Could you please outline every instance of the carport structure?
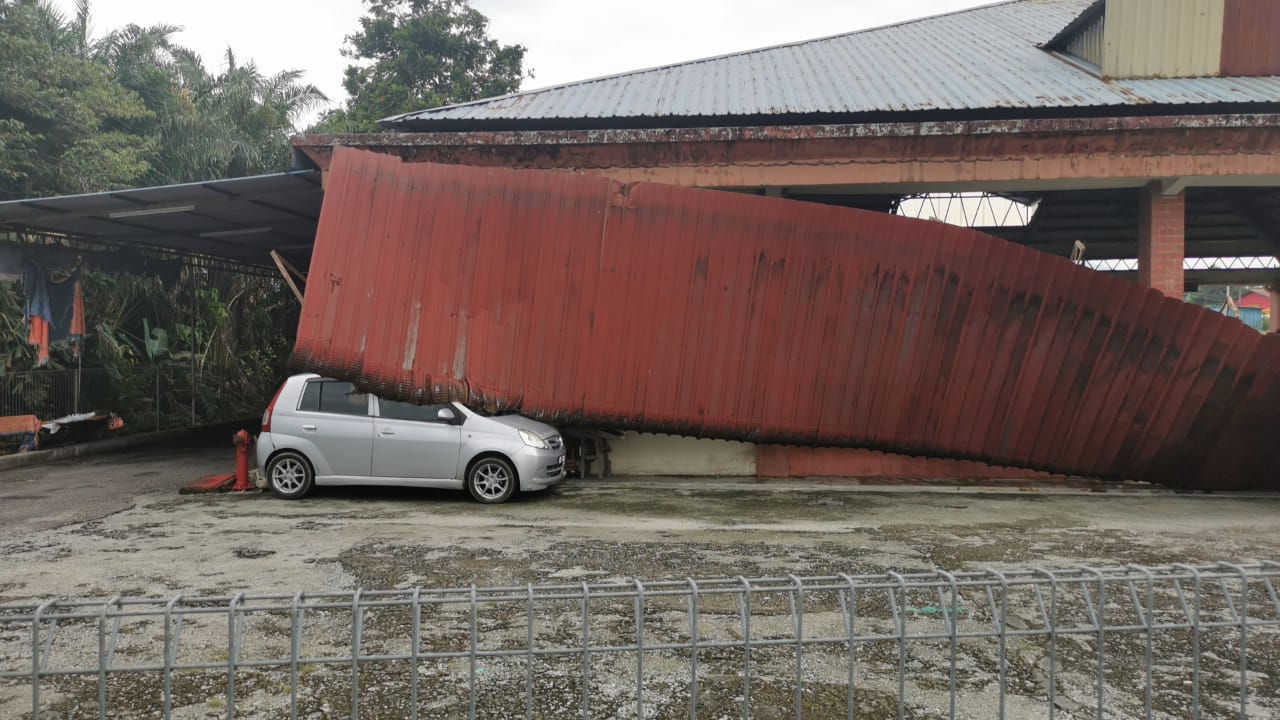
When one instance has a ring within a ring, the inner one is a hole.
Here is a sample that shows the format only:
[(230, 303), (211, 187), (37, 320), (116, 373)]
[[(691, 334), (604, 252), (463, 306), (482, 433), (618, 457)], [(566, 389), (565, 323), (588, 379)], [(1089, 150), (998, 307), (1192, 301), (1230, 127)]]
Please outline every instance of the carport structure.
[(194, 262), (231, 267), (243, 272), (260, 273), (274, 266), (272, 253), (290, 264), (305, 267), (310, 257), (323, 196), (318, 171), (300, 170), (286, 173), (57, 197), (26, 199), (0, 202), (0, 231), (9, 230), (31, 241), (48, 240), (87, 251), (117, 252), (187, 258)]
[[(655, 68), (401, 115), (383, 122), (391, 133), (297, 137), (293, 143), (300, 156), (324, 173), (339, 145), (394, 155), (407, 161), (590, 172), (622, 182), (655, 182), (780, 197), (959, 222), (1045, 252), (1076, 257), (1098, 270), (1130, 274), (1141, 284), (1177, 298), (1195, 284), (1280, 284), (1280, 16), (1273, 4), (1251, 0), (1015, 0), (902, 24)], [(852, 451), (756, 449), (755, 468), (764, 475), (967, 475), (1003, 472), (942, 461), (916, 461)], [(1006, 212), (935, 211), (948, 201), (1017, 208), (1018, 223)]]

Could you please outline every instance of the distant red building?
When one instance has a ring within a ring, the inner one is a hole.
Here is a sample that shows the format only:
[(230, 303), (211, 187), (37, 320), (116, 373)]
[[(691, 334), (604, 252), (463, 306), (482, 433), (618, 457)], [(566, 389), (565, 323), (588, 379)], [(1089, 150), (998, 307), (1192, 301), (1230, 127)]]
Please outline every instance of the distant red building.
[(1271, 309), (1271, 299), (1269, 293), (1254, 291), (1250, 291), (1242, 296), (1236, 303), (1240, 308), (1257, 308), (1262, 310), (1265, 316), (1269, 316)]

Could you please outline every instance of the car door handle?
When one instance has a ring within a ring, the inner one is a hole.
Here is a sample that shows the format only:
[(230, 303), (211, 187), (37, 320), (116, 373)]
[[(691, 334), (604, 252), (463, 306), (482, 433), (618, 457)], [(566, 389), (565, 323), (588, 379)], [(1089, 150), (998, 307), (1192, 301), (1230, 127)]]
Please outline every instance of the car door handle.
[(395, 432), (391, 430), (383, 430), (379, 431), (379, 436), (385, 437), (394, 436)]
[(308, 432), (314, 432), (317, 430), (317, 426), (313, 424), (304, 424), (301, 426), (303, 431)]

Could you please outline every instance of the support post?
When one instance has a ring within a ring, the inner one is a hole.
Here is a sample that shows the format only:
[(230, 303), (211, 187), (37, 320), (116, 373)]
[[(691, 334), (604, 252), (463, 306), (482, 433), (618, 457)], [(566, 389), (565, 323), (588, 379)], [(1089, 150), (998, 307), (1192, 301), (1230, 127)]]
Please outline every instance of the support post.
[(278, 251), (273, 249), (270, 254), (280, 273), (294, 294), (298, 302), (301, 304), (304, 296), (298, 285), (294, 279), (294, 275), (304, 282), (306, 281), (306, 275), (298, 270), (282, 256)]
[(196, 266), (194, 262), (188, 262), (188, 270), (190, 275), (191, 291), (191, 323), (190, 346), (191, 359), (190, 372), (190, 389), (191, 393), (190, 408), (190, 427), (196, 427), (196, 361), (197, 341), (196, 337), (197, 323), (196, 319), (197, 309), (197, 294), (198, 290), (196, 272)]
[(1142, 189), (1139, 207), (1139, 236), (1138, 271), (1139, 283), (1145, 287), (1153, 288), (1171, 297), (1183, 299), (1185, 295), (1184, 269), (1186, 214), (1185, 190), (1172, 195), (1164, 194), (1161, 183), (1155, 182)]
[(1277, 310), (1280, 309), (1280, 284), (1275, 284), (1267, 287), (1270, 299), (1269, 333), (1274, 334), (1280, 334), (1280, 315), (1277, 314)]

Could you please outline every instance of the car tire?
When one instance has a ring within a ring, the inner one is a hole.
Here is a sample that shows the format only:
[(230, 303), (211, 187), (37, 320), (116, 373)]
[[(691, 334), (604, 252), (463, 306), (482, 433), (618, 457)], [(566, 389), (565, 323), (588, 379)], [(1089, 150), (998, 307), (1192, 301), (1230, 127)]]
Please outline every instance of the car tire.
[(295, 500), (306, 496), (311, 490), (314, 484), (314, 472), (310, 464), (304, 456), (294, 451), (284, 451), (272, 457), (267, 464), (266, 471), (268, 485), (273, 495), (283, 499)]
[(518, 482), (513, 466), (503, 458), (492, 456), (479, 459), (473, 464), (467, 474), (466, 487), (472, 498), (478, 502), (486, 504), (498, 504), (509, 500), (515, 492)]

